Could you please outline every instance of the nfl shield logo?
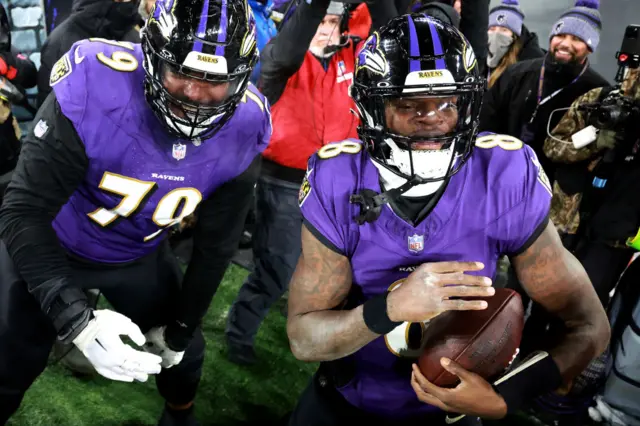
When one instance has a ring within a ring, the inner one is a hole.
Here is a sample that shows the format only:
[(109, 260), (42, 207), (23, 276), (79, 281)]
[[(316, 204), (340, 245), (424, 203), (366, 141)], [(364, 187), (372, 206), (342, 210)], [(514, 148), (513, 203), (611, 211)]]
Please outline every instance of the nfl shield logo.
[(408, 247), (409, 251), (416, 253), (421, 252), (424, 248), (424, 236), (415, 234), (413, 236), (409, 236), (408, 239)]
[(185, 145), (178, 143), (173, 145), (172, 155), (176, 160), (180, 160), (185, 158), (186, 154), (186, 145)]

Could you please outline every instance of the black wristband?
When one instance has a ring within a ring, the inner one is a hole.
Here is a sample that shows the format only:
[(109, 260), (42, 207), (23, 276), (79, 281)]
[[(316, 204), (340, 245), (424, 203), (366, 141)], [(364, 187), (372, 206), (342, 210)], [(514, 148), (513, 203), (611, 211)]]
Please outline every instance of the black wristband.
[(375, 296), (367, 301), (363, 304), (363, 316), (365, 324), (372, 332), (382, 335), (389, 333), (403, 322), (395, 322), (390, 319), (387, 312), (387, 297), (390, 292), (386, 292), (380, 295)]
[(66, 287), (59, 291), (44, 311), (52, 323), (58, 333), (71, 321), (72, 321), (89, 308), (88, 299), (82, 289), (75, 287)]
[[(557, 365), (550, 355), (545, 352), (536, 352), (522, 362), (517, 366), (513, 367), (504, 377), (509, 377), (504, 381), (498, 380), (499, 384), (494, 385), (494, 389), (501, 395), (507, 406), (507, 414), (513, 414), (519, 410), (524, 403), (546, 392), (554, 390), (558, 388), (562, 385), (563, 380)], [(542, 357), (544, 353), (548, 355), (536, 362), (536, 357)], [(528, 367), (524, 368), (528, 363), (532, 363)]]

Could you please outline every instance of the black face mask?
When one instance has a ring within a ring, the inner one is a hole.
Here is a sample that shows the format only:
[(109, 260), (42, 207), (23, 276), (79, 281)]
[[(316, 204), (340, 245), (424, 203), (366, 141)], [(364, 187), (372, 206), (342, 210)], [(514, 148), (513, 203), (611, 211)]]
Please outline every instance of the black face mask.
[(127, 32), (131, 30), (133, 27), (140, 19), (137, 11), (138, 7), (138, 1), (131, 1), (124, 3), (119, 3), (113, 2), (106, 16), (108, 22), (107, 31), (111, 37), (117, 40), (121, 40)]

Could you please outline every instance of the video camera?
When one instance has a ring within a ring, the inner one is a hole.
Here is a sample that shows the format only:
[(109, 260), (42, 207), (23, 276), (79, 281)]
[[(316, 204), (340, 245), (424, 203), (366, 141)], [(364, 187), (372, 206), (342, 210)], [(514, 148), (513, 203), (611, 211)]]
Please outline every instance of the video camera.
[(616, 59), (618, 60), (619, 70), (615, 80), (620, 83), (624, 78), (624, 73), (627, 68), (636, 68), (640, 67), (640, 25), (629, 25), (626, 29), (621, 48), (616, 55)]
[(623, 132), (634, 124), (638, 123), (640, 119), (640, 102), (627, 96), (622, 96), (619, 91), (614, 91), (598, 104), (594, 105), (590, 108), (588, 124), (600, 130), (609, 130), (617, 132)]
[[(614, 90), (610, 92), (593, 104), (583, 105), (580, 109), (589, 114), (588, 124), (600, 130), (608, 130), (622, 133), (626, 131), (637, 130), (640, 122), (640, 101), (627, 96), (619, 90), (619, 86)], [(640, 68), (640, 25), (629, 25), (626, 29), (621, 48), (616, 55), (619, 67), (615, 80), (619, 83), (623, 83), (627, 68)]]

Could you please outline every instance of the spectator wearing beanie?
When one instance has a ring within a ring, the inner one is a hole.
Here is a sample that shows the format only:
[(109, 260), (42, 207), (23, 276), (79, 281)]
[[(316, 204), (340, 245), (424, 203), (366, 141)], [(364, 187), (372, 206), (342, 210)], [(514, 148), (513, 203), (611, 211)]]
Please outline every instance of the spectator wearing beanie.
[(492, 9), (489, 16), (487, 69), (488, 83), (488, 88), (491, 88), (508, 67), (520, 61), (543, 57), (545, 52), (540, 48), (537, 35), (529, 31), (523, 23), (525, 16), (519, 6), (518, 0), (503, 0), (502, 4)]
[(564, 13), (552, 27), (549, 42), (549, 52), (543, 57), (519, 62), (507, 69), (486, 94), (480, 116), (480, 131), (488, 131), (513, 136), (530, 145), (536, 153), (540, 162), (551, 180), (570, 179), (570, 170), (559, 170), (556, 176), (556, 166), (547, 159), (543, 151), (543, 145), (547, 135), (547, 129), (553, 129), (563, 116), (563, 112), (552, 113), (557, 110), (570, 107), (574, 100), (594, 88), (607, 86), (608, 82), (599, 74), (590, 67), (588, 56), (597, 48), (602, 25), (600, 17), (598, 0), (578, 0), (573, 8)]

